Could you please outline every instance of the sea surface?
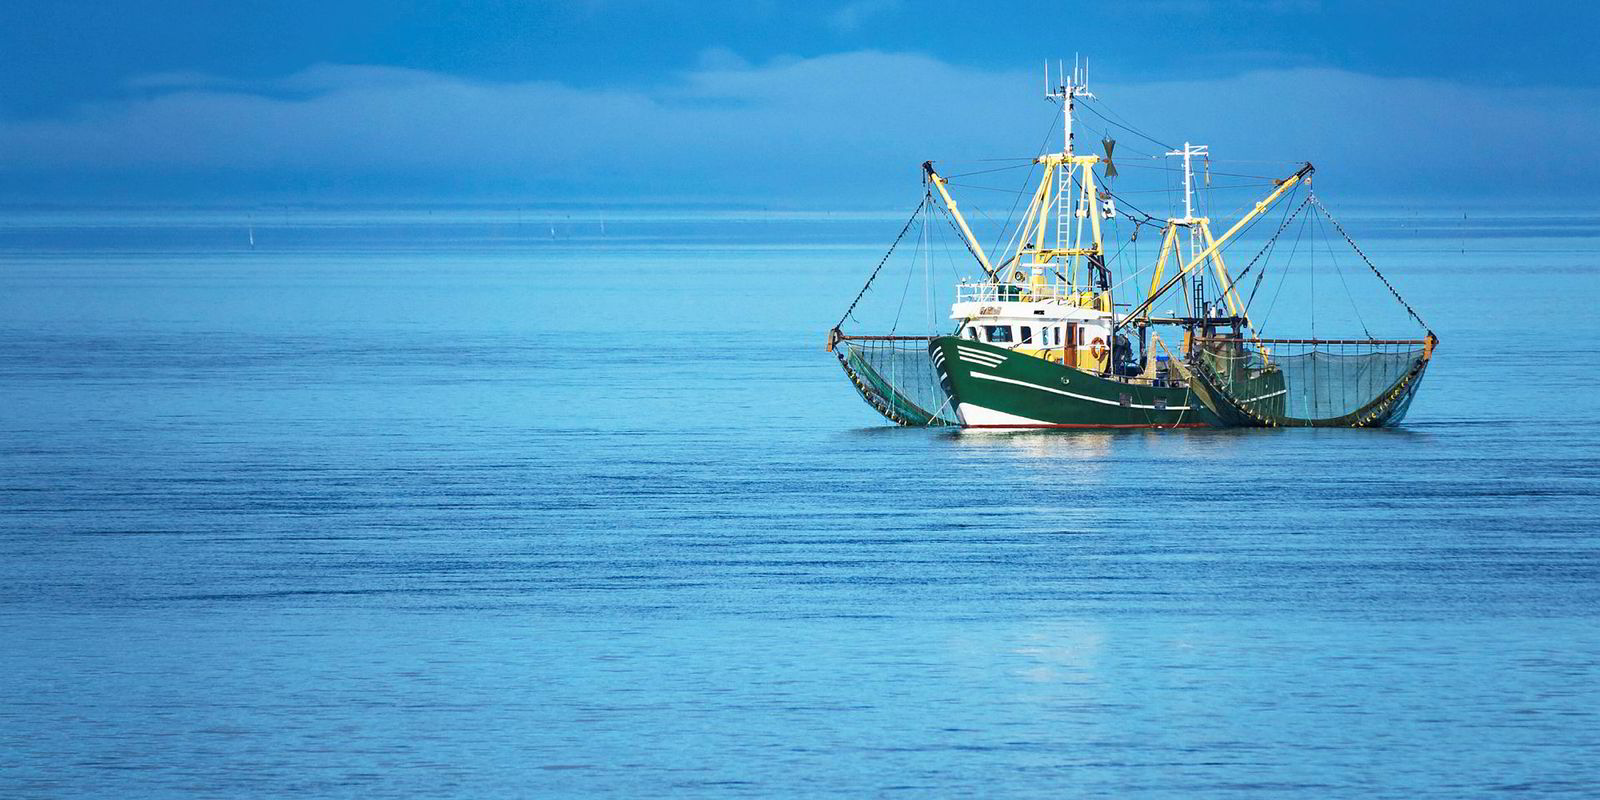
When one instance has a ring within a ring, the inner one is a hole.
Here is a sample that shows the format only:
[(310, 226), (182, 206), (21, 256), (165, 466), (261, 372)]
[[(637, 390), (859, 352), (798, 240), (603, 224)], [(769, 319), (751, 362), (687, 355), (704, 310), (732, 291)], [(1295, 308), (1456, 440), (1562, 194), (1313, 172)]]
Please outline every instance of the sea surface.
[(1556, 210), (1423, 217), (1409, 209), (1376, 210), (1344, 221), (1443, 341), (1404, 427), (1381, 430), (974, 433), (889, 427), (853, 394), (823, 339), (905, 220), (903, 215), (715, 211), (361, 210), (278, 208), (242, 211), (18, 209), (0, 217), (0, 797), (107, 797), (1359, 797), (1600, 797), (1600, 216)]

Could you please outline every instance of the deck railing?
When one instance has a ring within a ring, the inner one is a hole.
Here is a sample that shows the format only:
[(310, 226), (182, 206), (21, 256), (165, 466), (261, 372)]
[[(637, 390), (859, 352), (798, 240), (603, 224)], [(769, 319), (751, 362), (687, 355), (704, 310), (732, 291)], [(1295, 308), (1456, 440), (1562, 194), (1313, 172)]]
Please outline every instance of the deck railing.
[[(1034, 286), (1027, 286), (1019, 284), (986, 282), (980, 283), (963, 282), (956, 286), (956, 302), (976, 302), (980, 303), (1021, 301), (1024, 297), (1031, 299), (1044, 297), (1051, 298), (1064, 298), (1073, 297), (1075, 293), (1065, 284), (1051, 283)], [(1080, 296), (1088, 293), (1079, 292)]]

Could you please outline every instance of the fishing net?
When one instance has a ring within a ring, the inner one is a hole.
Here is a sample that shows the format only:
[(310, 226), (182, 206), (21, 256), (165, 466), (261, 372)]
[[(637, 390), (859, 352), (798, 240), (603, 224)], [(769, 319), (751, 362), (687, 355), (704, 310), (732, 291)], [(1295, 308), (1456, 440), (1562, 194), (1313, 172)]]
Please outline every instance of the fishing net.
[(1405, 413), (1431, 352), (1431, 340), (1246, 340), (1225, 338), (1197, 340), (1191, 365), (1210, 393), (1210, 404), (1225, 421), (1249, 425), (1335, 427), (1374, 427), (1398, 423)]
[(846, 374), (868, 404), (889, 420), (903, 426), (940, 426), (957, 424), (948, 396), (942, 387), (929, 355), (927, 337), (873, 337), (853, 338), (840, 336), (833, 347)]
[[(939, 245), (949, 246), (940, 229), (929, 225), (929, 215), (937, 210), (927, 193), (829, 335), (827, 349), (835, 354), (847, 376), (864, 400), (888, 420), (902, 426), (947, 426), (959, 424), (949, 398), (942, 387), (928, 348), (933, 336), (943, 324), (932, 311), (938, 304), (929, 273), (932, 255)], [(875, 296), (870, 293), (878, 276), (887, 267), (904, 274), (904, 280), (897, 278)], [(918, 322), (906, 313), (907, 299), (921, 295), (928, 319)], [(896, 255), (897, 247), (915, 230), (912, 249)], [(865, 329), (872, 334), (844, 333), (846, 324), (854, 331)], [(911, 292), (920, 273), (922, 292)], [(919, 335), (904, 335), (909, 330)]]
[[(1251, 308), (1277, 241), (1303, 211), (1309, 209), (1286, 258), (1279, 258), (1278, 285), (1265, 312), (1248, 321), (1255, 334), (1195, 338), (1184, 362), (1203, 402), (1228, 426), (1376, 427), (1397, 424), (1405, 415), (1438, 341), (1426, 324), (1315, 195), (1310, 192), (1238, 277), (1246, 277), (1259, 264), (1262, 268), (1244, 305)], [(1317, 272), (1331, 272), (1351, 308), (1337, 324), (1357, 324), (1367, 336), (1359, 339), (1291, 338), (1267, 339), (1260, 336), (1285, 285), (1296, 284), (1309, 295), (1300, 305), (1307, 313), (1289, 324), (1317, 326)], [(1372, 303), (1359, 303), (1330, 240), (1341, 239), (1378, 281), (1365, 290), (1379, 295), (1385, 290), (1426, 336), (1420, 339), (1380, 339), (1374, 337), (1368, 325), (1386, 329), (1396, 323), (1371, 317)]]

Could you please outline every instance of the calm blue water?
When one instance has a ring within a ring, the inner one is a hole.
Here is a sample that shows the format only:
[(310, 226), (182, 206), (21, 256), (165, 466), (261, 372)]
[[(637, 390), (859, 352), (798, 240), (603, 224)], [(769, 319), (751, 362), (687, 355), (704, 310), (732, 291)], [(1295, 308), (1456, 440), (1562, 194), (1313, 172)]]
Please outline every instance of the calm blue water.
[(258, 214), (253, 252), (240, 215), (25, 213), (0, 228), (0, 694), (0, 796), (778, 796), (1431, 797), (1600, 795), (1600, 406), (1593, 401), (1600, 357), (1600, 220), (1539, 215), (1354, 227), (1444, 341), (1405, 427), (1399, 430), (982, 434), (889, 428), (855, 397), (821, 342), (901, 219), (685, 214), (675, 218), (534, 221), (421, 211), (407, 214)]

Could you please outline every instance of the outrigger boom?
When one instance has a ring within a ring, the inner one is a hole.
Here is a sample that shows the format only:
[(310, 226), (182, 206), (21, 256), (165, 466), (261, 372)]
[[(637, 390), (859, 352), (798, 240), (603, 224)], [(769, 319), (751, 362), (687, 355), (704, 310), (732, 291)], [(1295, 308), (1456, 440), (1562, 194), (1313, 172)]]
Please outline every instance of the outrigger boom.
[(991, 279), (995, 279), (995, 271), (979, 242), (973, 234), (965, 219), (961, 214), (956, 203), (946, 188), (947, 181), (934, 170), (931, 160), (924, 162), (922, 166), (927, 179), (937, 190), (946, 207), (956, 221), (970, 251), (975, 256), (986, 273)]
[(1314, 166), (1308, 162), (1304, 164), (1292, 175), (1281, 181), (1267, 197), (1255, 204), (1253, 208), (1220, 237), (1209, 241), (1205, 249), (1163, 284), (1150, 292), (1144, 301), (1122, 317), (1114, 328), (1120, 329), (1136, 318), (1147, 313), (1152, 305), (1198, 267), (1214, 256), (1232, 237), (1265, 211), (1291, 188), (1304, 180), (1314, 172)]

